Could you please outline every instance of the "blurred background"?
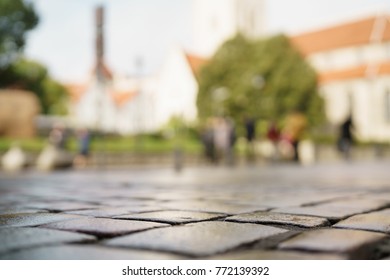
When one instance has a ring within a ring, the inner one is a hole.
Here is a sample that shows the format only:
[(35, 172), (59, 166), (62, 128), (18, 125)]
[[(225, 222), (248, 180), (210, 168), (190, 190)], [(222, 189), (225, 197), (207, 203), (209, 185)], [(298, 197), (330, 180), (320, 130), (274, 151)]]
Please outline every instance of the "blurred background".
[(291, 162), (305, 165), (323, 161), (331, 162), (386, 158), (390, 153), (390, 0), (321, 0), (317, 1), (245, 0), (171, 0), (167, 1), (147, 0), (84, 0), (0, 0), (0, 146), (1, 168), (5, 170), (23, 170), (27, 167), (40, 169), (106, 167), (150, 164), (171, 165), (177, 170), (193, 164), (224, 165)]

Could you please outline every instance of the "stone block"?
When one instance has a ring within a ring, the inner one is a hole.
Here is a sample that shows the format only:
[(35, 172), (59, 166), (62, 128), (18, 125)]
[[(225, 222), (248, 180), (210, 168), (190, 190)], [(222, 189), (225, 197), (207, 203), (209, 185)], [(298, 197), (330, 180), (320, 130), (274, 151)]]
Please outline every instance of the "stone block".
[(180, 211), (172, 211), (166, 210), (168, 211), (161, 211), (142, 213), (118, 216), (114, 217), (120, 219), (141, 220), (159, 222), (167, 223), (172, 224), (177, 224), (195, 222), (225, 217), (225, 215), (208, 213), (204, 212)]
[(386, 209), (388, 210), (374, 212), (352, 216), (345, 220), (341, 221), (334, 225), (335, 228), (360, 229), (361, 230), (376, 231), (386, 233), (390, 233), (390, 209)]
[(318, 229), (320, 230), (315, 230), (304, 232), (278, 245), (280, 249), (289, 249), (310, 251), (323, 252), (330, 252), (348, 254), (350, 258), (365, 258), (369, 256), (370, 252), (364, 250), (388, 237), (384, 234), (357, 230), (333, 229)]
[(242, 245), (251, 243), (261, 239), (268, 238), (288, 232), (286, 230), (268, 226), (253, 224), (241, 224), (225, 222), (209, 221), (169, 227), (169, 228), (154, 229), (113, 239), (105, 243), (112, 246), (138, 248), (171, 252), (194, 256), (204, 256), (223, 252)]
[(83, 219), (66, 221), (44, 225), (45, 228), (49, 228), (54, 229), (70, 231), (81, 232), (94, 235), (101, 237), (111, 237), (144, 230), (159, 227), (164, 227), (168, 224), (155, 223), (151, 222), (133, 221), (118, 220), (102, 218), (87, 218)]
[(40, 246), (52, 244), (57, 244), (79, 242), (87, 242), (94, 241), (95, 237), (88, 235), (47, 229), (35, 228), (0, 228), (0, 234), (1, 238), (0, 247), (0, 256), (5, 253), (10, 251), (30, 248)]
[(307, 216), (295, 215), (277, 213), (267, 212), (257, 212), (253, 213), (250, 213), (232, 216), (225, 219), (228, 221), (242, 222), (257, 223), (268, 223), (275, 224), (296, 226), (303, 227), (318, 227), (325, 226), (329, 224), (328, 220), (324, 218)]
[(0, 215), (0, 227), (20, 227), (33, 226), (37, 226), (54, 222), (84, 218), (85, 217), (74, 215), (61, 214), (45, 213), (24, 213), (22, 214), (10, 214)]
[(175, 260), (182, 259), (182, 256), (167, 253), (151, 252), (140, 250), (124, 249), (108, 247), (98, 245), (76, 244), (71, 244), (67, 245), (48, 246), (26, 249), (20, 251), (7, 253), (7, 254), (0, 255), (0, 259), (7, 260)]

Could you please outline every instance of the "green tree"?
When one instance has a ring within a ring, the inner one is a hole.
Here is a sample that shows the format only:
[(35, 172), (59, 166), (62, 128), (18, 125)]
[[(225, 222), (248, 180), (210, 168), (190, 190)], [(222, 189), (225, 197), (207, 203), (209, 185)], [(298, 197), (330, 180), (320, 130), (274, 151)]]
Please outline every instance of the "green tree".
[(283, 35), (278, 35), (264, 40), (248, 41), (243, 36), (239, 35), (224, 44), (205, 67), (201, 71), (199, 81), (199, 92), (197, 102), (199, 114), (201, 119), (220, 113), (231, 116), (237, 123), (241, 123), (245, 115), (258, 119), (269, 120), (281, 120), (288, 114), (294, 111), (298, 111), (305, 114), (311, 127), (318, 125), (324, 120), (323, 107), (323, 102), (317, 91), (317, 76), (315, 71), (309, 66), (301, 55), (290, 43), (289, 39)]
[(45, 66), (33, 61), (23, 58), (22, 54), (26, 41), (26, 34), (38, 24), (39, 20), (38, 16), (34, 9), (32, 3), (22, 0), (0, 0), (0, 88), (16, 88), (28, 90), (33, 92), (38, 96), (44, 114), (62, 114), (66, 113), (65, 98), (67, 96), (66, 90), (62, 85), (51, 78)]
[(21, 0), (0, 0), (0, 69), (7, 68), (17, 57), (19, 52), (24, 46), (26, 42), (26, 36), (27, 32), (33, 29), (38, 23), (38, 16), (35, 11), (32, 4)]
[(22, 58), (10, 65), (0, 80), (0, 87), (10, 87), (28, 90), (34, 92), (39, 98), (43, 114), (64, 114), (67, 112), (65, 99), (67, 95), (66, 88), (51, 78), (46, 67), (37, 62), (36, 62)]

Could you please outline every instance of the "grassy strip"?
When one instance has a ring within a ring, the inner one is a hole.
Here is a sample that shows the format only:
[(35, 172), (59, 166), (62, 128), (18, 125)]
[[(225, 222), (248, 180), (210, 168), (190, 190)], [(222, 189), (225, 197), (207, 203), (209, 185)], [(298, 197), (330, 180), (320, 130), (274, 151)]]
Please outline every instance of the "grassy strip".
[[(137, 137), (118, 137), (98, 136), (94, 136), (91, 141), (91, 152), (97, 152), (101, 151), (108, 152), (123, 152), (152, 153), (169, 153), (176, 148), (179, 147), (186, 153), (200, 153), (202, 150), (202, 144), (196, 139), (189, 138), (180, 140), (160, 139), (147, 136)], [(12, 145), (17, 144), (24, 150), (30, 152), (38, 152), (42, 150), (47, 143), (47, 139), (43, 138), (22, 139), (18, 140), (6, 138), (0, 138), (0, 152), (6, 152)], [(69, 151), (77, 152), (78, 148), (77, 140), (72, 137), (67, 142), (66, 146)]]

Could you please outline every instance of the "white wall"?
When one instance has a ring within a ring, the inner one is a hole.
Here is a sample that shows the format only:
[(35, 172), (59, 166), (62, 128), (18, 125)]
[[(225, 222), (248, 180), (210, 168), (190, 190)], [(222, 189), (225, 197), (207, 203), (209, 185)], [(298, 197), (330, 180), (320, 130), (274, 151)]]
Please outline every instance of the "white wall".
[(106, 86), (101, 88), (98, 84), (97, 80), (93, 79), (85, 93), (81, 97), (80, 101), (76, 106), (75, 112), (76, 126), (81, 127), (87, 127), (93, 129), (102, 129), (106, 131), (113, 131), (115, 126), (116, 112), (115, 105), (111, 97), (110, 84), (106, 84)]
[(310, 63), (320, 72), (334, 71), (346, 69), (355, 67), (366, 64), (378, 63), (390, 60), (390, 43), (385, 44), (374, 44), (344, 48), (318, 53), (312, 54), (307, 58)]
[(352, 114), (357, 135), (361, 140), (374, 141), (385, 141), (390, 139), (390, 123), (387, 119), (386, 114), (386, 106), (390, 105), (386, 103), (386, 93), (390, 91), (390, 76), (382, 76), (375, 79), (369, 79), (363, 78), (346, 81), (337, 81), (321, 86), (321, 92), (325, 99), (326, 113), (328, 120), (335, 125), (340, 125), (347, 116), (352, 108)]
[(194, 51), (199, 55), (205, 57), (209, 57), (213, 55), (218, 48), (222, 44), (227, 40), (235, 36), (238, 31), (251, 38), (256, 38), (262, 36), (265, 30), (264, 25), (264, 0), (193, 0), (193, 21)]
[(184, 52), (178, 48), (174, 48), (170, 53), (160, 73), (157, 90), (155, 95), (156, 113), (157, 121), (162, 125), (166, 124), (173, 116), (179, 116), (188, 121), (194, 121), (197, 116), (196, 100), (198, 88), (197, 82), (193, 74)]
[(156, 131), (159, 127), (156, 118), (155, 107), (156, 81), (152, 76), (138, 80), (134, 79), (126, 79), (121, 81), (121, 84), (131, 91), (135, 92), (135, 96), (125, 103), (117, 106), (118, 116), (116, 123), (116, 128), (119, 133), (124, 134), (133, 134), (143, 132), (141, 133)]

